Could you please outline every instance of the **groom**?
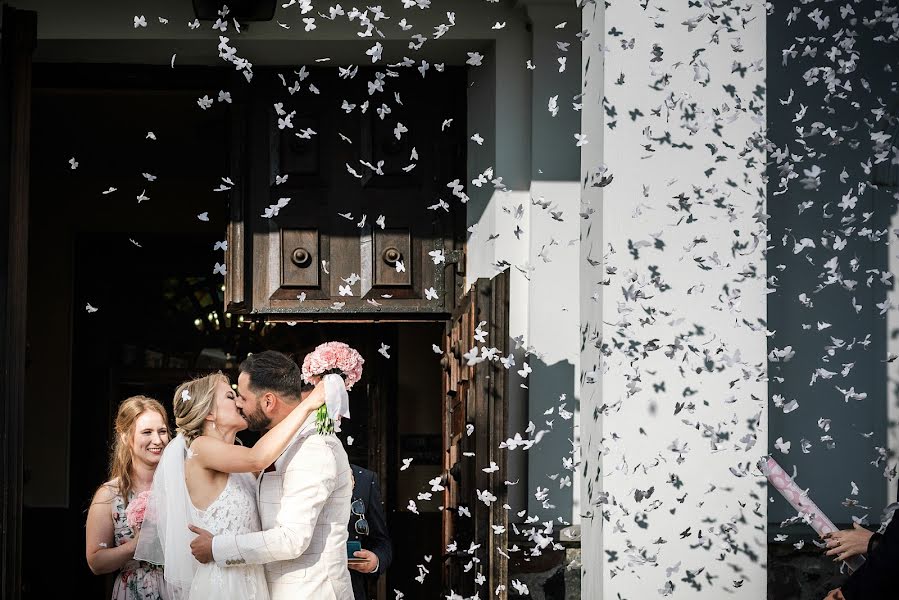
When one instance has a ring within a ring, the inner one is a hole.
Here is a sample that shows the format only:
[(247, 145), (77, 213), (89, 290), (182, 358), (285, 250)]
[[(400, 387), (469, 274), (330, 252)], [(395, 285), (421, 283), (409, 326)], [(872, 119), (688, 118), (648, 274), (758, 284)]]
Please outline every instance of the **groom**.
[[(353, 484), (347, 456), (340, 440), (335, 435), (318, 435), (315, 431), (315, 415), (311, 415), (282, 455), (260, 476), (258, 502), (262, 531), (238, 535), (224, 534), (213, 536), (207, 531), (191, 526), (198, 535), (190, 545), (195, 558), (203, 564), (214, 560), (221, 566), (252, 564), (264, 564), (272, 600), (335, 598), (339, 600), (353, 600), (353, 591), (347, 564), (347, 533)], [(266, 430), (283, 420), (301, 401), (302, 372), (293, 360), (280, 352), (266, 351), (248, 357), (239, 367), (237, 406), (253, 431)]]

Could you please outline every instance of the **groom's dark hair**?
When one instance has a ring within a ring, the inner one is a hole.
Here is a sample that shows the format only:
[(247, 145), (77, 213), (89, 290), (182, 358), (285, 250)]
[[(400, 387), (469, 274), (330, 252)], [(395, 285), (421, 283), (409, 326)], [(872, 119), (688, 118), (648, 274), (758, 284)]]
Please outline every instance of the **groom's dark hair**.
[(303, 384), (301, 370), (297, 363), (285, 354), (270, 349), (257, 354), (251, 354), (239, 365), (239, 371), (248, 374), (250, 379), (249, 386), (254, 393), (270, 391), (287, 398), (297, 400), (301, 398), (301, 392)]

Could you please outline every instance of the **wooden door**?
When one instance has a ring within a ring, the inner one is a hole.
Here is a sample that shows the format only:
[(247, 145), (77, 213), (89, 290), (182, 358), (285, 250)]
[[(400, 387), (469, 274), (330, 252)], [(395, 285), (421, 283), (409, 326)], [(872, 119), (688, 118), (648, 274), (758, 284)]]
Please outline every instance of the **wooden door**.
[[(229, 232), (227, 305), (232, 312), (321, 317), (341, 319), (414, 313), (447, 316), (455, 304), (457, 273), (447, 266), (457, 262), (465, 236), (465, 206), (446, 184), (465, 179), (465, 72), (451, 68), (423, 82), (415, 70), (390, 79), (384, 93), (370, 94), (365, 83), (384, 75), (369, 67), (350, 80), (333, 69), (304, 69), (302, 77), (287, 69), (288, 80), (303, 80), (298, 91), (281, 83), (285, 73), (259, 72), (242, 122), (234, 126), (234, 142), (252, 149), (235, 169), (244, 169), (245, 185), (232, 187), (232, 217)], [(445, 261), (435, 261), (430, 252), (442, 251)], [(307, 90), (313, 84), (318, 93)]]
[[(506, 371), (498, 359), (508, 351), (508, 331), (509, 275), (507, 271), (490, 280), (478, 279), (463, 298), (447, 325), (444, 343), (444, 394), (443, 429), (444, 454), (443, 571), (444, 589), (469, 598), (479, 589), (481, 597), (493, 597), (498, 585), (508, 586), (508, 531), (495, 535), (491, 526), (508, 527), (508, 515), (503, 506), (506, 502), (507, 490), (504, 481), (506, 470), (505, 452), (498, 447), (506, 437)], [(472, 365), (475, 349), (479, 358), (483, 356), (483, 348), (496, 348), (495, 359), (482, 360)], [(483, 470), (495, 463), (499, 468), (488, 473)], [(488, 504), (482, 500), (487, 494), (496, 498)], [(486, 579), (479, 586), (475, 580), (480, 574)], [(504, 589), (497, 597), (503, 600), (508, 596)]]
[(24, 400), (25, 396), (28, 238), (32, 64), (32, 56), (36, 42), (36, 12), (17, 10), (4, 4), (2, 15), (2, 66), (0, 70), (0, 174), (0, 224), (0, 349), (0, 367), (4, 376), (0, 379), (0, 457), (0, 477), (2, 481), (2, 543), (0, 567), (0, 597), (12, 599), (21, 598), (23, 469)]

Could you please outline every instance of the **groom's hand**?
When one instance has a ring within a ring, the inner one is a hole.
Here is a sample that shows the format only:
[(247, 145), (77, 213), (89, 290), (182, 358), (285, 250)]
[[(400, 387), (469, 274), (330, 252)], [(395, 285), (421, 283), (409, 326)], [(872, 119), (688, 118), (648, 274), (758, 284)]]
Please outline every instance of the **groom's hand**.
[(368, 550), (363, 549), (355, 552), (353, 557), (365, 559), (365, 562), (353, 563), (348, 564), (348, 568), (366, 574), (374, 572), (377, 569), (379, 562), (377, 555), (373, 552)]
[(213, 538), (212, 534), (208, 531), (199, 527), (189, 524), (188, 529), (197, 535), (191, 542), (191, 551), (196, 560), (201, 563), (208, 563), (213, 561), (212, 542)]

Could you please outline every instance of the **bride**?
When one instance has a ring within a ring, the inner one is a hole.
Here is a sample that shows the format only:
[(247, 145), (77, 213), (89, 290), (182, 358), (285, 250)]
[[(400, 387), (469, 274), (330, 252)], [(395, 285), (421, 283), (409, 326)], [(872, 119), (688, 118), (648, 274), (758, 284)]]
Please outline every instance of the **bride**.
[(267, 600), (269, 596), (263, 565), (243, 565), (221, 568), (214, 562), (200, 565), (191, 554), (189, 524), (199, 526), (214, 533), (246, 533), (260, 530), (255, 488), (255, 474), (272, 464), (285, 449), (308, 417), (324, 403), (324, 387), (321, 381), (289, 416), (262, 436), (252, 448), (235, 444), (236, 433), (249, 426), (236, 404), (237, 395), (224, 374), (218, 372), (182, 384), (175, 392), (173, 408), (178, 436), (165, 448), (154, 476), (151, 495), (135, 552), (135, 558), (164, 566), (164, 577), (172, 600), (195, 600), (214, 598), (218, 600), (245, 599)]

